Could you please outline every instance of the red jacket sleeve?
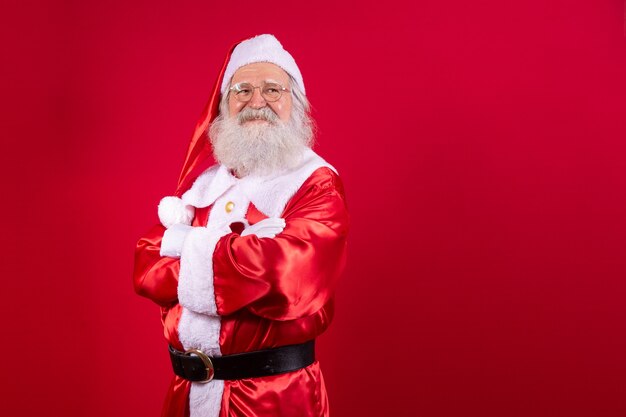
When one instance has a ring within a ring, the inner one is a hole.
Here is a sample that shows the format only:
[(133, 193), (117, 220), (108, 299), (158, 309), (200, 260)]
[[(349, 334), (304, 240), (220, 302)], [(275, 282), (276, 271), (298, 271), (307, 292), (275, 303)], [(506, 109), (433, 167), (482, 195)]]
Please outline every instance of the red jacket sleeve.
[(342, 184), (338, 176), (328, 168), (321, 168), (314, 172), (289, 202), (283, 213), (286, 223), (285, 229), (274, 238), (259, 238), (253, 235), (242, 237), (236, 234), (229, 234), (220, 239), (215, 248), (213, 259), (215, 300), (218, 315), (227, 315), (245, 307), (255, 314), (269, 319), (280, 320), (290, 320), (310, 315), (321, 309), (333, 295), (338, 279), (344, 268), (346, 257), (346, 243), (349, 221)]
[(161, 242), (165, 229), (162, 225), (158, 224), (151, 229), (147, 234), (138, 241), (135, 252), (135, 262), (133, 279), (135, 291), (140, 295), (148, 298), (163, 307), (171, 306), (177, 302), (177, 295), (178, 275), (180, 267), (180, 263), (179, 259), (168, 257), (161, 257), (160, 252)]

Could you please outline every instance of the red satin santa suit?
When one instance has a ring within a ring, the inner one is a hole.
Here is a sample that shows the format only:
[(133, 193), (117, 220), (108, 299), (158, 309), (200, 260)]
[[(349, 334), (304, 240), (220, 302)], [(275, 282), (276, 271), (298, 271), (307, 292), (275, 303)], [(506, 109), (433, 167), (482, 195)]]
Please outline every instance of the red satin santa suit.
[[(348, 217), (343, 186), (339, 176), (330, 168), (322, 166), (313, 171), (287, 201), (280, 215), (286, 222), (285, 229), (274, 238), (259, 238), (255, 235), (241, 236), (234, 231), (219, 238), (213, 251), (213, 288), (219, 323), (219, 348), (223, 355), (301, 343), (315, 338), (327, 329), (333, 316), (334, 289), (345, 264)], [(290, 373), (225, 382), (219, 408), (219, 417), (286, 416), (328, 416), (328, 402), (319, 363), (315, 361), (311, 366)], [(136, 292), (160, 305), (165, 337), (169, 343), (179, 350), (185, 350), (179, 337), (178, 328), (183, 308), (177, 299), (181, 259), (160, 256), (160, 247), (165, 228), (158, 224), (137, 243), (134, 282)], [(189, 392), (192, 383), (174, 375), (167, 395), (162, 416), (185, 417), (190, 415)], [(196, 208), (192, 226), (206, 226), (211, 211), (220, 209), (215, 202), (209, 206)], [(251, 200), (245, 213), (246, 220), (252, 225), (267, 217)]]

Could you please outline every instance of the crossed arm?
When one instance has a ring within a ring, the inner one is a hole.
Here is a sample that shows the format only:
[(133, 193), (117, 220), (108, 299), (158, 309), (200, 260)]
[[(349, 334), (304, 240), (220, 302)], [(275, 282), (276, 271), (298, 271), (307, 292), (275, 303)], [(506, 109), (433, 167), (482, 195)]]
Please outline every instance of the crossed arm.
[[(288, 320), (310, 315), (322, 308), (332, 295), (345, 264), (347, 235), (349, 222), (342, 185), (338, 177), (329, 170), (321, 170), (306, 181), (287, 206), (283, 214), (284, 228), (273, 237), (260, 237), (264, 231), (279, 229), (276, 219), (256, 223), (258, 235), (248, 230), (240, 234), (222, 231), (216, 236), (208, 229), (194, 231), (185, 241), (180, 259), (160, 255), (164, 226), (156, 226), (137, 244), (134, 282), (136, 291), (162, 306), (178, 303), (181, 262), (193, 262), (202, 264), (194, 278), (200, 285), (191, 287), (191, 291), (185, 291), (180, 303), (194, 311), (225, 316), (244, 308), (257, 315), (273, 320)], [(216, 241), (207, 247), (201, 246), (212, 238)], [(188, 279), (184, 274), (180, 281)], [(194, 252), (201, 256), (189, 255)]]

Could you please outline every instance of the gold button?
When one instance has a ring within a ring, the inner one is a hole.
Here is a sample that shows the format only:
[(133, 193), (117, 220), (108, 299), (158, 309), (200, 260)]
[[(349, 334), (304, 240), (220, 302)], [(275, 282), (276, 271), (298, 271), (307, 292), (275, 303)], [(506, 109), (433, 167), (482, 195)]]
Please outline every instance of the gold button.
[(234, 202), (230, 201), (225, 205), (225, 211), (228, 213), (232, 212), (234, 208), (235, 205)]

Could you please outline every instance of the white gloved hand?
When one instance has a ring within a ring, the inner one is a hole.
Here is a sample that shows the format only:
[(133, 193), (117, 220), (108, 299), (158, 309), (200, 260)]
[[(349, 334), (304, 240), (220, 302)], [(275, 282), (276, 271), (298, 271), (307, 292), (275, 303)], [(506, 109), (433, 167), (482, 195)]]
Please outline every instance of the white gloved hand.
[(161, 244), (160, 253), (161, 256), (165, 256), (177, 258), (181, 257), (182, 247), (184, 242), (188, 234), (193, 228), (192, 226), (181, 224), (174, 224), (165, 230)]
[(253, 225), (246, 227), (241, 234), (242, 237), (253, 234), (260, 238), (273, 238), (284, 230), (286, 223), (283, 218), (267, 218), (258, 222)]

